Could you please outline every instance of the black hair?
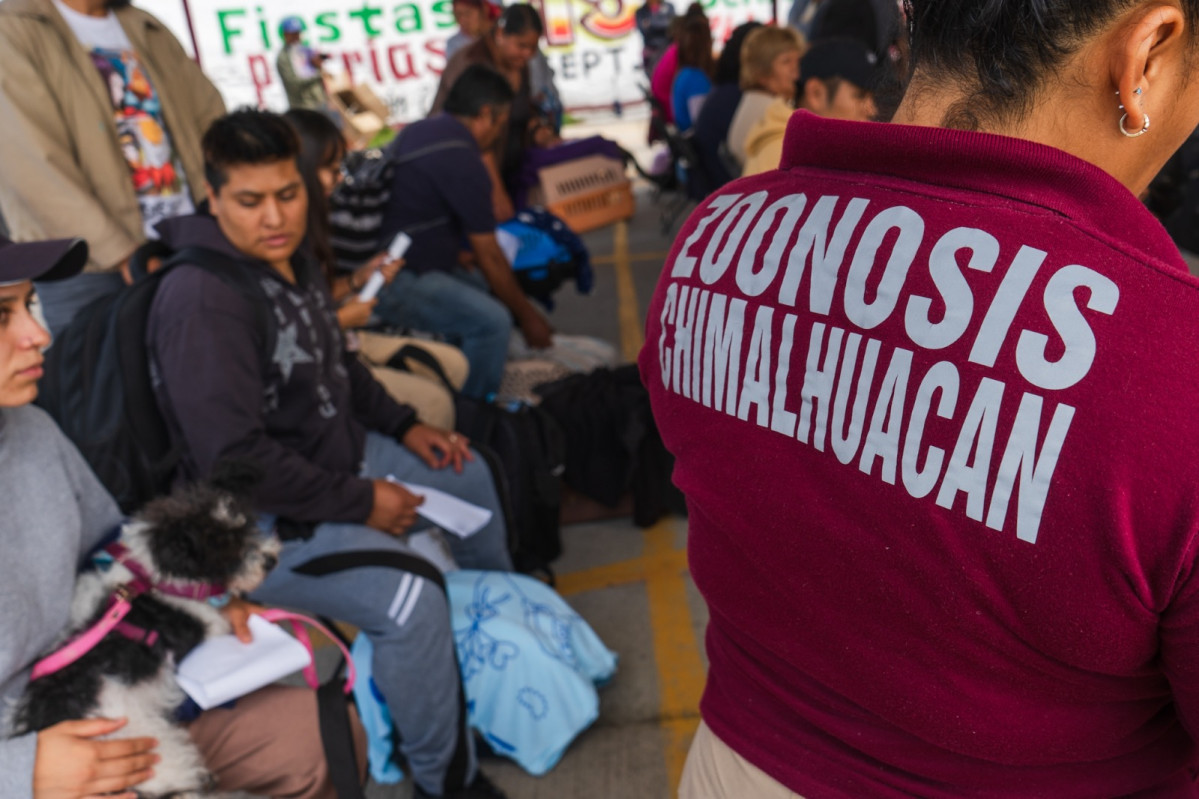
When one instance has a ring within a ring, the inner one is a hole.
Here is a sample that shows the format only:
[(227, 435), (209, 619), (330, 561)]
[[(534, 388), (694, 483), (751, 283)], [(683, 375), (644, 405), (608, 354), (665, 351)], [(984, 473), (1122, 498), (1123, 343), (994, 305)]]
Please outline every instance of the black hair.
[(717, 61), (713, 84), (738, 84), (740, 79), (741, 55), (742, 46), (748, 34), (758, 27), (762, 27), (762, 22), (748, 21), (734, 28)]
[(679, 68), (694, 67), (710, 75), (713, 67), (711, 30), (707, 19), (698, 17), (687, 17), (683, 22), (677, 42)]
[(308, 221), (307, 230), (309, 243), (326, 276), (330, 276), (334, 258), (331, 242), (329, 207), (318, 173), (321, 168), (333, 165), (338, 168), (346, 153), (345, 140), (331, 119), (325, 114), (315, 110), (298, 108), (287, 111), (284, 116), (298, 134), (300, 146), (297, 162), (308, 196)]
[(511, 105), (515, 97), (515, 92), (507, 79), (494, 69), (482, 64), (473, 64), (465, 69), (452, 86), (446, 98), (443, 109), (446, 113), (460, 117), (475, 118), (480, 115), (484, 107), (496, 108)]
[[(974, 86), (974, 92), (947, 111), (944, 126), (965, 129), (979, 129), (984, 121), (1000, 122), (1020, 116), (1035, 103), (1035, 94), (1082, 42), (1139, 0), (908, 0), (903, 1), (909, 23), (912, 71), (924, 69), (931, 75), (956, 77)], [(1199, 20), (1199, 0), (1180, 0), (1183, 11), (1191, 24)]]
[(506, 6), (497, 21), (497, 29), (506, 35), (520, 35), (533, 31), (540, 37), (545, 32), (541, 16), (537, 10), (531, 5), (526, 3), (520, 3)]
[(228, 180), (228, 168), (240, 165), (257, 165), (286, 160), (296, 160), (300, 151), (300, 141), (295, 131), (281, 115), (246, 107), (237, 110), (215, 120), (204, 134), (201, 144), (204, 161), (205, 178), (216, 194)]
[(849, 37), (858, 39), (880, 58), (885, 57), (889, 46), (895, 43), (900, 35), (901, 22), (897, 4), (889, 0), (881, 3), (874, 0), (842, 0), (829, 3), (827, 12), (819, 20), (819, 24), (812, 32), (811, 39), (813, 43), (821, 39), (840, 37)]

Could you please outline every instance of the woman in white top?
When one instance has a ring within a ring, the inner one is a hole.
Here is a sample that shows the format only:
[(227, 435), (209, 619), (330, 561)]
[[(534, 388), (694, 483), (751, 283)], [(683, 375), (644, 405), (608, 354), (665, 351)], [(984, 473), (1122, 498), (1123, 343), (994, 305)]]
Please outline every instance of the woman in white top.
[(766, 110), (775, 99), (780, 98), (791, 101), (794, 96), (796, 82), (799, 77), (799, 61), (806, 47), (802, 36), (791, 28), (763, 27), (752, 32), (742, 45), (740, 83), (744, 92), (732, 121), (726, 141), (728, 152), (739, 166), (743, 167), (747, 159), (746, 142), (750, 129), (765, 116)]

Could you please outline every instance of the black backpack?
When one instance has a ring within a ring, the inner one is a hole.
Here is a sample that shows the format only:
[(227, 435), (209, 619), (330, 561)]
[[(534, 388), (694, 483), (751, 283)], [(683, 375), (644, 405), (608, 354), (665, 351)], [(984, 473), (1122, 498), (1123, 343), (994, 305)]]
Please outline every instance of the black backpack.
[(382, 250), (389, 243), (380, 241), (380, 233), (385, 209), (390, 198), (396, 167), (420, 159), (433, 152), (449, 149), (470, 149), (469, 143), (459, 138), (432, 143), (397, 158), (394, 154), (404, 136), (402, 132), (387, 148), (350, 153), (344, 161), (345, 178), (335, 189), (329, 200), (330, 214), (330, 238), (337, 269), (352, 272)]
[(390, 367), (409, 372), (411, 363), (419, 363), (435, 373), (454, 397), (458, 430), (471, 439), (471, 443), (489, 463), (499, 489), (509, 530), (509, 547), (515, 568), (524, 573), (541, 574), (553, 585), (552, 564), (562, 553), (560, 526), (562, 482), (566, 459), (565, 437), (558, 423), (541, 408), (523, 403), (501, 404), (464, 397), (454, 389), (435, 358), (426, 350), (409, 345), (400, 349), (386, 364)]
[(635, 525), (649, 527), (669, 512), (685, 516), (686, 508), (682, 493), (672, 483), (674, 460), (663, 444), (654, 420), (648, 396), (635, 363), (610, 369), (601, 368), (585, 374), (573, 374), (556, 381), (537, 386), (534, 390), (542, 399), (539, 408), (558, 423), (566, 441), (564, 481), (572, 490), (611, 508), (616, 508), (627, 494), (632, 493)]
[[(145, 333), (151, 306), (163, 278), (179, 264), (190, 264), (213, 274), (250, 299), (257, 312), (256, 323), (267, 345), (263, 360), (269, 360), (274, 330), (260, 286), (250, 271), (220, 254), (204, 248), (187, 248), (174, 254), (156, 241), (140, 249), (131, 261), (131, 269), (137, 277), (134, 283), (83, 308), (60, 333), (47, 353), (37, 404), (49, 412), (126, 514), (131, 512), (149, 500), (168, 491), (180, 453), (173, 445), (156, 400)], [(148, 258), (168, 256), (160, 268), (146, 275), (144, 268)]]

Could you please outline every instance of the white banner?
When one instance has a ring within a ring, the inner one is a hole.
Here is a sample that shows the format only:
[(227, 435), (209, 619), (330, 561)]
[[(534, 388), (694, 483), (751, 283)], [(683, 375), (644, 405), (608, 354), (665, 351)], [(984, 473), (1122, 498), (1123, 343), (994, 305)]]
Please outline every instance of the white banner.
[[(392, 122), (405, 122), (423, 117), (431, 105), (444, 64), (444, 42), (456, 32), (450, 0), (419, 0), (385, 3), (375, 0), (141, 0), (137, 3), (167, 23), (187, 49), (192, 52), (192, 30), (201, 66), (222, 92), (230, 108), (254, 104), (280, 111), (287, 106), (274, 61), (283, 43), (277, 27), (284, 16), (297, 15), (306, 25), (305, 43), (332, 57), (325, 67), (332, 74), (348, 72), (354, 82), (367, 82), (389, 108)], [(555, 81), (567, 108), (610, 108), (616, 103), (627, 105), (643, 99), (642, 85), (648, 83), (641, 66), (642, 41), (634, 22), (635, 5), (625, 0), (544, 0), (542, 10), (547, 32), (543, 50), (556, 74)], [(749, 19), (769, 20), (773, 0), (705, 0), (716, 42), (722, 42), (734, 26)]]

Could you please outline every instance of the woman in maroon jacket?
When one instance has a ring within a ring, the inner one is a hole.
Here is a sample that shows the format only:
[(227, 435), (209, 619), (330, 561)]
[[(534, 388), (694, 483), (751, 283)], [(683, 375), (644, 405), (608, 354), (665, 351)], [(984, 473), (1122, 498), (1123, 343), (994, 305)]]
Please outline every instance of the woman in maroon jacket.
[(652, 304), (641, 365), (664, 441), (677, 457), (675, 480), (689, 498), (689, 564), (711, 610), (703, 720), (683, 780), (683, 797), (1193, 797), (1199, 747), (1199, 289), (1172, 243), (1136, 198), (1199, 122), (1199, 0), (908, 0), (915, 74), (893, 125), (825, 120), (799, 111), (790, 122), (780, 170), (731, 183), (701, 204), (679, 235)]

